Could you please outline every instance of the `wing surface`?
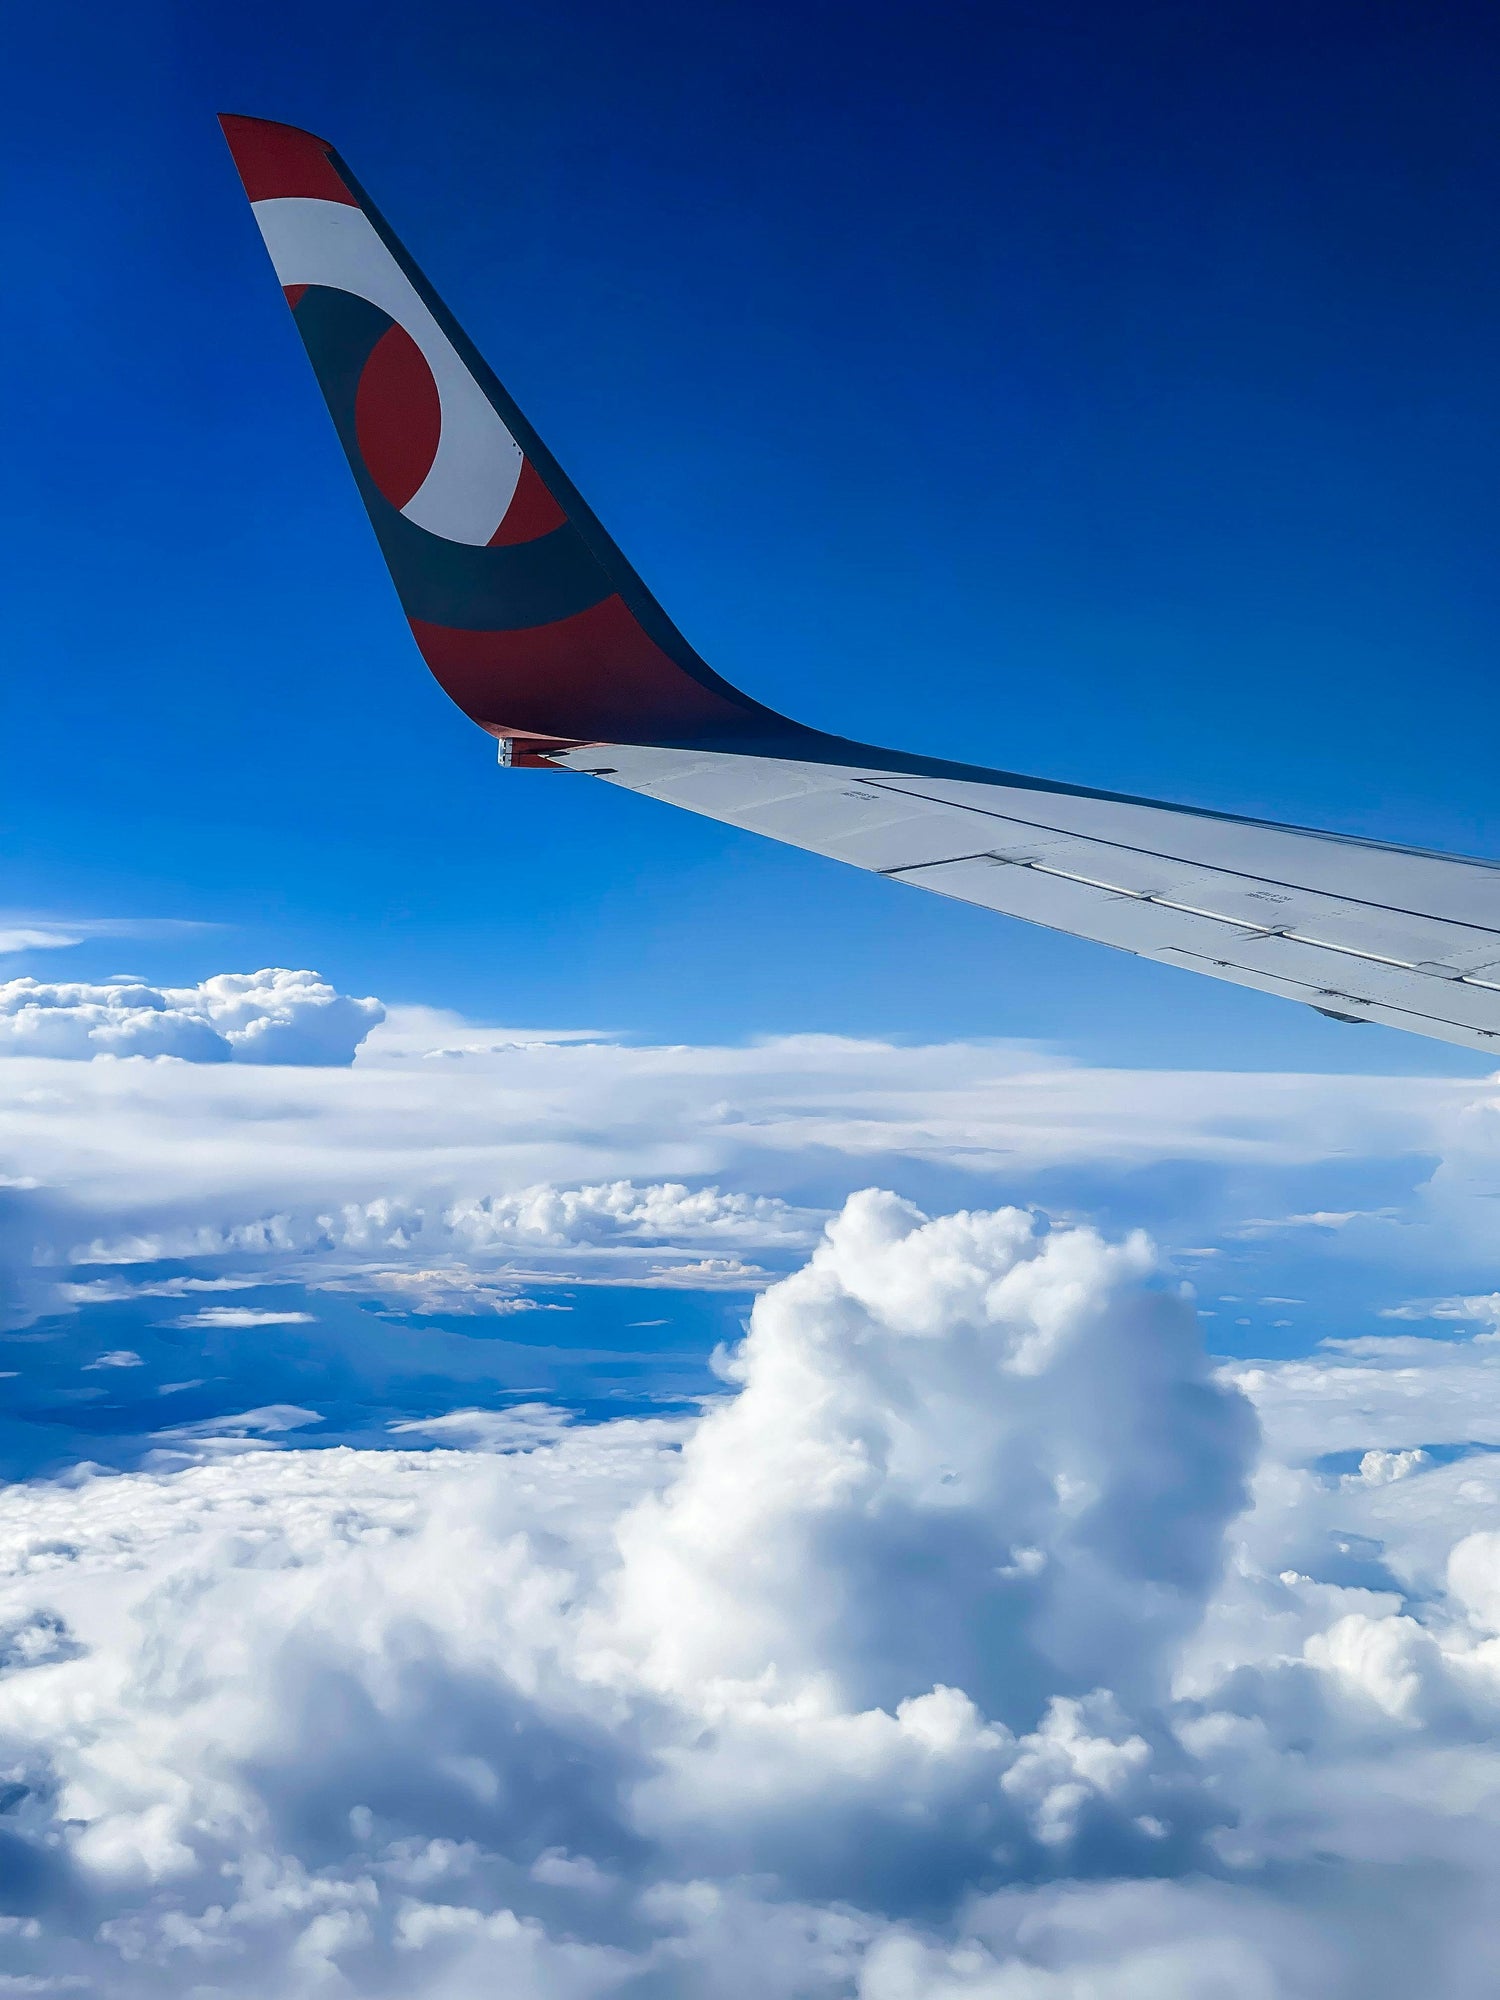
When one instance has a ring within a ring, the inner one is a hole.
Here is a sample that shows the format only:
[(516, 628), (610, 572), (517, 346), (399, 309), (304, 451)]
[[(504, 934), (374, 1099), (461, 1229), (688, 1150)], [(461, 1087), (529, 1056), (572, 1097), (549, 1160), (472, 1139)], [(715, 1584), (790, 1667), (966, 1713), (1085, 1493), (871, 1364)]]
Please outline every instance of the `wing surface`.
[(744, 695), (712, 671), (667, 618), (331, 146), (307, 132), (265, 121), (225, 117), (225, 133), (417, 643), (440, 685), (501, 747), (502, 762), (569, 769), (961, 901), (1307, 1004), (1343, 1020), (1373, 1021), (1492, 1053), (1500, 1039), (1500, 866), (885, 751), (807, 729)]
[(1342, 1020), (1373, 1021), (1492, 1053), (1500, 1039), (1500, 874), (1495, 865), (950, 766), (842, 745), (830, 759), (750, 757), (723, 752), (613, 745), (561, 752), (554, 761), (729, 823), (954, 898), (1146, 957), (1305, 1003)]

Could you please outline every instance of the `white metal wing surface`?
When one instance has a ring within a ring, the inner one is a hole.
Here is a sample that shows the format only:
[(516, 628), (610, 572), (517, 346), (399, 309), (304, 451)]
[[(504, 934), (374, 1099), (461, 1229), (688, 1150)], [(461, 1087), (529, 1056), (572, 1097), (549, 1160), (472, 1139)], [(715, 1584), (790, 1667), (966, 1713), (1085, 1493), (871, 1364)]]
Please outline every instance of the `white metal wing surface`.
[(937, 775), (934, 765), (918, 771), (667, 748), (612, 745), (553, 752), (549, 761), (602, 776), (606, 781), (907, 883), (1165, 963), (1307, 1003), (1338, 1018), (1378, 1022), (1489, 1052), (1500, 1043), (1500, 865), (1012, 778)]

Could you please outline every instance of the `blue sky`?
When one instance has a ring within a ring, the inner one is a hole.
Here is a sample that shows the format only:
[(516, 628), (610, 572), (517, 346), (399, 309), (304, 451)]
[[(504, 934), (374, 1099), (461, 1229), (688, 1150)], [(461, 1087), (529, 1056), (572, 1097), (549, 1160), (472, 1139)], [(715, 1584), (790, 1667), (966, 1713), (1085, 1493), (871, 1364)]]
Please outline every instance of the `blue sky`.
[(212, 922), (220, 932), (157, 941), (149, 968), (91, 946), (78, 965), (193, 979), (223, 963), (316, 963), (346, 989), (661, 1036), (821, 1030), (1040, 1036), (1099, 1059), (1476, 1072), (1473, 1059), (1315, 1018), (930, 900), (634, 800), (493, 770), (489, 745), (432, 688), (406, 634), (212, 120), (226, 106), (311, 125), (343, 150), (666, 605), (716, 667), (779, 707), (868, 740), (1432, 846), (1487, 853), (1497, 611), (1490, 588), (1500, 300), (1488, 247), (1500, 178), (1481, 19), (1400, 9), (1052, 9), (304, 8), (38, 10), (18, 25), (5, 136), (10, 242), (29, 305), (6, 321), (6, 379), (26, 386), (10, 436), (6, 843), (12, 908)]

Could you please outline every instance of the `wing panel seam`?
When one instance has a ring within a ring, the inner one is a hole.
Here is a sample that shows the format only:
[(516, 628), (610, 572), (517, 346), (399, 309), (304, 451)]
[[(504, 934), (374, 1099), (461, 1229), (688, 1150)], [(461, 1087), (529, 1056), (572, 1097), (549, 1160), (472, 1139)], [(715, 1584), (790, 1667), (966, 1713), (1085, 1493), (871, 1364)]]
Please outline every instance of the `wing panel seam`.
[(1413, 1019), (1436, 1021), (1447, 1027), (1461, 1029), (1464, 1033), (1500, 1040), (1500, 1030), (1482, 1028), (1386, 1000), (1376, 1000), (1335, 989), (1314, 987), (1311, 983), (1280, 972), (1266, 972), (1256, 967), (1239, 965), (1237, 961), (1213, 959), (1189, 948), (1168, 945), (1159, 948), (1180, 957), (1197, 959), (1207, 965), (1246, 972), (1255, 977), (1264, 978), (1314, 994), (1317, 999), (1333, 999), (1383, 1012), (1410, 1015)]
[[(1381, 954), (1310, 935), (1290, 925), (1267, 926), (1149, 892), (1135, 891), (1107, 881), (1035, 861), (1014, 860), (989, 850), (936, 860), (888, 867), (874, 872), (892, 878), (924, 870), (980, 860), (1022, 869), (1093, 888), (1117, 898), (1198, 917), (1239, 931), (1244, 942), (1283, 938), (1289, 942), (1453, 984), (1459, 983), (1489, 990), (1500, 990), (1500, 983), (1473, 978), (1461, 972), (1428, 970), (1425, 963)], [(1377, 909), (1387, 907), (1366, 903), (1354, 898), (1330, 898), (1358, 904), (1362, 908)], [(1267, 878), (1241, 877), (1250, 881)], [(1460, 926), (1480, 930), (1483, 926)], [(1441, 924), (1445, 919), (1427, 919)]]
[[(1500, 926), (1453, 918), (1434, 917), (1431, 912), (1408, 909), (1402, 905), (1380, 904), (1366, 897), (1332, 892), (1275, 876), (1258, 875), (1217, 863), (1195, 862), (1186, 857), (1120, 840), (1111, 840), (1038, 821), (1020, 818), (1014, 813), (1005, 813), (978, 805), (939, 798), (877, 779), (865, 781), (899, 796), (911, 798), (951, 811), (974, 813), (983, 817), (1004, 819), (1062, 839), (1082, 841), (1182, 867), (1202, 869), (1256, 884), (1264, 883), (1296, 893), (1316, 895), (1393, 916), (1404, 916), (1420, 921), (1442, 923), (1500, 938)], [(943, 862), (929, 862), (876, 870), (883, 875), (895, 875), (919, 868), (947, 865)], [(981, 859), (1006, 860), (1003, 856), (983, 853), (956, 857), (952, 860)], [(1144, 900), (1150, 900), (1137, 892), (1115, 888), (1112, 892)], [(1320, 840), (1326, 836), (1311, 834), (1301, 837)], [(1040, 864), (1016, 862), (1007, 865), (1036, 866)], [(1053, 869), (1046, 872), (1062, 875), (1067, 871)], [(1092, 879), (1078, 876), (1068, 878), (1088, 882)], [(1270, 827), (1268, 831), (1281, 832), (1280, 828)], [(1464, 863), (1469, 866), (1486, 864)]]

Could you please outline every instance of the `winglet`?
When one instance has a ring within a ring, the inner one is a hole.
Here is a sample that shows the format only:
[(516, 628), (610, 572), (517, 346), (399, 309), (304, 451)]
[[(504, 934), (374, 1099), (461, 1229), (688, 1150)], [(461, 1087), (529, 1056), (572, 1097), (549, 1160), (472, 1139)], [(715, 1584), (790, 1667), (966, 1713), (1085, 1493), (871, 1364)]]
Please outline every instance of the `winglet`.
[(356, 198), (333, 165), (331, 144), (294, 126), (223, 113), (218, 120), (250, 202), (291, 197), (329, 200), (356, 207)]
[(288, 125), (227, 115), (220, 121), (418, 645), (440, 685), (481, 728), (516, 745), (515, 762), (535, 761), (538, 752), (586, 742), (772, 747), (801, 732), (715, 675), (672, 625), (328, 142)]

